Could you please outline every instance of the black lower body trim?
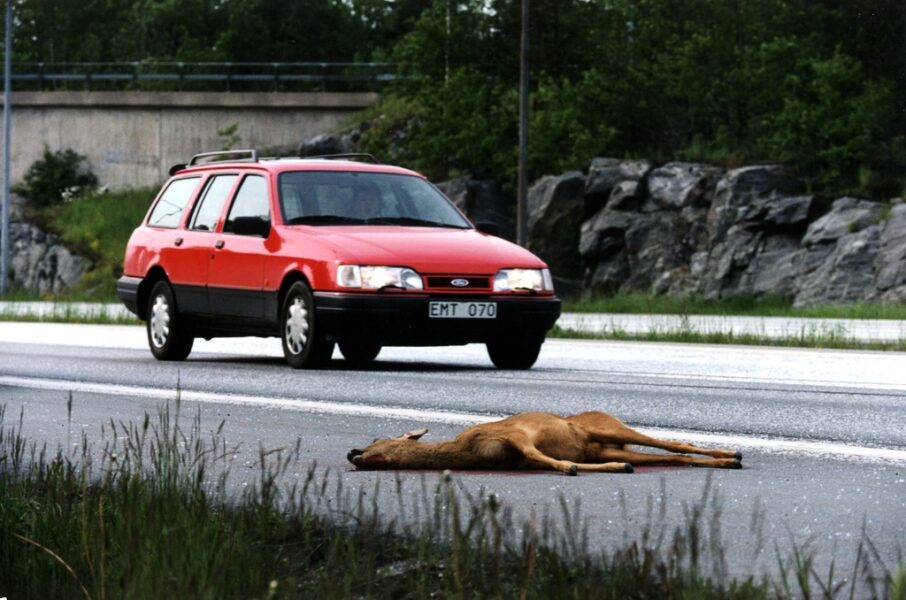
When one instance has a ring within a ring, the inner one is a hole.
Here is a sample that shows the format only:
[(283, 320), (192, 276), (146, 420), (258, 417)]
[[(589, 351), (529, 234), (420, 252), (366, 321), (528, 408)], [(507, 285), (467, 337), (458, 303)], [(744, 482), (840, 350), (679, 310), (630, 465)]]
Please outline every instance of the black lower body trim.
[(139, 287), (143, 280), (142, 278), (126, 276), (124, 275), (117, 280), (116, 288), (117, 296), (121, 299), (128, 310), (142, 319), (144, 315), (139, 314), (138, 301), (138, 293)]

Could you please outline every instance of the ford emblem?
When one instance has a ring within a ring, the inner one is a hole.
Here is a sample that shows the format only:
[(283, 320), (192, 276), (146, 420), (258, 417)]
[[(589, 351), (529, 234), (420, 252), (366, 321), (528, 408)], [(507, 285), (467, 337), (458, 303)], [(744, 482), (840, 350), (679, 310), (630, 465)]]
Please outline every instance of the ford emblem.
[(469, 285), (469, 281), (466, 279), (457, 278), (457, 279), (452, 279), (451, 284), (456, 287), (465, 287)]

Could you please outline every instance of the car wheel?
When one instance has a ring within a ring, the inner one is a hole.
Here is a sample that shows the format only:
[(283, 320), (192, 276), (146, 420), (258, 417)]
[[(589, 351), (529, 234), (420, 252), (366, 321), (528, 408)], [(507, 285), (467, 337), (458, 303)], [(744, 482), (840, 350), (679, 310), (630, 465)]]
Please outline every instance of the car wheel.
[(285, 359), (290, 366), (297, 369), (321, 366), (329, 363), (335, 343), (324, 340), (317, 328), (313, 296), (307, 284), (300, 281), (294, 283), (286, 294), (281, 311), (282, 343)]
[(355, 342), (344, 341), (339, 343), (340, 350), (346, 361), (355, 366), (364, 366), (370, 364), (377, 356), (381, 350), (381, 346), (375, 343), (355, 341)]
[(146, 320), (147, 337), (151, 352), (158, 360), (175, 361), (182, 361), (190, 354), (194, 341), (194, 334), (191, 322), (179, 313), (172, 288), (167, 281), (159, 281), (153, 286), (149, 299)]
[(491, 342), (487, 343), (487, 349), (490, 359), (497, 368), (506, 369), (528, 369), (535, 363), (540, 352), (542, 341), (521, 341), (519, 342)]

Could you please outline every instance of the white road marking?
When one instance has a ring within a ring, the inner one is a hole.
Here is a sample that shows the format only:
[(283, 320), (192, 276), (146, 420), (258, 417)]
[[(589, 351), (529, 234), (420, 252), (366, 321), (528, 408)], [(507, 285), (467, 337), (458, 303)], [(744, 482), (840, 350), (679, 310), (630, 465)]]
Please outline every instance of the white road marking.
[[(469, 425), (497, 420), (502, 417), (459, 412), (374, 406), (362, 404), (204, 392), (180, 389), (180, 400), (218, 404), (231, 404), (279, 408), (296, 411), (366, 417), (374, 417), (460, 425)], [(834, 442), (790, 439), (773, 439), (761, 437), (656, 428), (637, 428), (641, 433), (654, 437), (685, 441), (690, 443), (738, 449), (750, 449), (772, 453), (817, 455), (869, 462), (883, 462), (906, 463), (906, 450), (858, 446)], [(176, 400), (177, 391), (171, 389), (9, 376), (0, 376), (0, 385), (24, 388), (152, 398), (169, 401)]]

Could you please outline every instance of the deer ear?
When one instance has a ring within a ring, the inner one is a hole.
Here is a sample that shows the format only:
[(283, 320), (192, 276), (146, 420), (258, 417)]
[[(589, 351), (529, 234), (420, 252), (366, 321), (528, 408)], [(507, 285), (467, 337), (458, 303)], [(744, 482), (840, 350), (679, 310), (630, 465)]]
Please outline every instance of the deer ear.
[(406, 439), (417, 440), (428, 432), (428, 428), (426, 428), (410, 431), (399, 437), (402, 439)]

